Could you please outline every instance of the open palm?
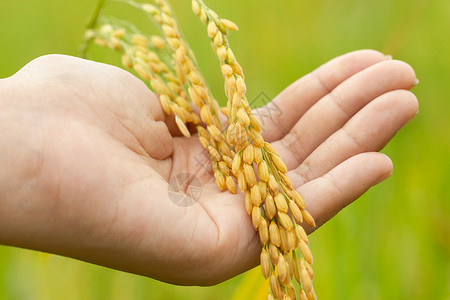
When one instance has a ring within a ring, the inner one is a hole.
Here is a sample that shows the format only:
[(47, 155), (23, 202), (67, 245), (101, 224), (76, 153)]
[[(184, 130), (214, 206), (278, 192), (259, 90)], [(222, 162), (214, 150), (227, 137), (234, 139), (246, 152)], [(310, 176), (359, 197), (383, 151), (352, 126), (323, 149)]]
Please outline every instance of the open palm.
[[(115, 67), (65, 56), (45, 56), (33, 61), (12, 77), (1, 81), (3, 114), (0, 119), (0, 127), (9, 131), (3, 142), (6, 146), (0, 164), (5, 167), (0, 179), (8, 178), (8, 187), (0, 185), (0, 243), (51, 252), (173, 283), (205, 285), (218, 283), (258, 264), (261, 246), (244, 207), (243, 195), (220, 191), (216, 186), (208, 161), (197, 138), (181, 137), (172, 118), (164, 115), (157, 98), (142, 82), (128, 73)], [(274, 100), (278, 113), (262, 120), (264, 138), (273, 144), (287, 164), (294, 186), (306, 200), (308, 210), (320, 226), (371, 187), (389, 176), (392, 171), (391, 160), (378, 152), (417, 112), (417, 100), (408, 90), (415, 84), (414, 71), (406, 63), (390, 60), (378, 52), (365, 50), (351, 53), (335, 59), (290, 86)], [(168, 182), (179, 174), (191, 174), (201, 185), (201, 193), (192, 205), (184, 205), (169, 191)], [(261, 108), (254, 113), (262, 115), (265, 108)]]

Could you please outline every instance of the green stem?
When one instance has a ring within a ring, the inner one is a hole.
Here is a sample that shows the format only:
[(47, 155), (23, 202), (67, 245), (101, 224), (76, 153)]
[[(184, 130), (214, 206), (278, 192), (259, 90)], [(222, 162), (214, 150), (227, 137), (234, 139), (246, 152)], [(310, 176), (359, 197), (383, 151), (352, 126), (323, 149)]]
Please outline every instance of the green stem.
[[(97, 3), (96, 7), (89, 21), (86, 26), (86, 29), (93, 29), (96, 25), (102, 8), (103, 8), (105, 0), (99, 0)], [(85, 41), (81, 46), (79, 50), (79, 55), (80, 57), (85, 58), (87, 54), (87, 51), (90, 45), (90, 41), (86, 40)]]
[(87, 25), (87, 29), (90, 29), (95, 27), (100, 14), (102, 8), (104, 4), (105, 0), (99, 0), (97, 3), (96, 7), (93, 14), (92, 15), (90, 20)]

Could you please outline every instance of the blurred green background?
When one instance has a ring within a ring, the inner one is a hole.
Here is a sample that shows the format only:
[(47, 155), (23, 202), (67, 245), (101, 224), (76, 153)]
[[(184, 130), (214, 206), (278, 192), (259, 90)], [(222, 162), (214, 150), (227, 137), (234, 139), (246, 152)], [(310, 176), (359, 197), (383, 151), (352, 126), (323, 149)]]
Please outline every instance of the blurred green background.
[[(450, 205), (448, 188), (450, 183), (450, 0), (417, 0), (405, 1), (377, 0), (271, 1), (209, 0), (209, 5), (223, 16), (239, 23), (240, 32), (231, 34), (231, 44), (245, 71), (250, 100), (263, 91), (272, 98), (290, 83), (330, 59), (346, 52), (363, 48), (373, 48), (407, 62), (415, 68), (420, 84), (413, 89), (420, 102), (420, 113), (394, 140), (384, 151), (393, 159), (395, 169), (393, 177), (370, 191), (311, 236), (311, 246), (315, 259), (315, 288), (320, 299), (450, 299)], [(0, 246), (0, 299), (264, 299), (266, 287), (257, 269), (213, 287), (179, 287), (65, 258), (26, 250)], [(95, 0), (66, 1), (39, 0), (4, 1), (0, 3), (0, 78), (10, 76), (35, 57), (50, 53), (76, 55), (86, 21), (95, 6)], [(216, 97), (223, 102), (223, 81), (202, 25), (192, 14), (189, 0), (171, 0), (185, 34)], [(143, 31), (151, 32), (153, 28), (140, 13), (115, 3), (107, 10), (112, 14), (133, 20)], [(115, 53), (94, 47), (90, 55), (91, 59), (118, 64), (119, 60)]]

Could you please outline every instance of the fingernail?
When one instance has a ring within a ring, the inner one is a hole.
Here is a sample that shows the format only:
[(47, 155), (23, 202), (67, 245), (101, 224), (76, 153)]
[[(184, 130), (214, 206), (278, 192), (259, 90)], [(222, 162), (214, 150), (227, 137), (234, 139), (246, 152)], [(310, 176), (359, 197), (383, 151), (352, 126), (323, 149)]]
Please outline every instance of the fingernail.
[(385, 54), (385, 58), (388, 60), (392, 60), (393, 59), (392, 55), (387, 54), (386, 56)]
[(418, 85), (420, 81), (416, 78), (414, 84), (414, 86)]

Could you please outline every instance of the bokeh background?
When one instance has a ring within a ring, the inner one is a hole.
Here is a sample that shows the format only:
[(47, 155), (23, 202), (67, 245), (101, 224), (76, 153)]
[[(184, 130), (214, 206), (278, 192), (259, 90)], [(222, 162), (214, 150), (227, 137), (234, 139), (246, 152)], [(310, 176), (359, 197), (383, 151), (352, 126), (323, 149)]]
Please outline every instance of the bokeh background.
[[(245, 71), (250, 100), (262, 92), (272, 98), (290, 83), (330, 59), (346, 52), (363, 48), (373, 48), (412, 64), (421, 83), (413, 89), (420, 102), (420, 113), (383, 151), (393, 159), (395, 169), (393, 177), (371, 190), (311, 236), (311, 246), (315, 259), (315, 286), (319, 299), (450, 299), (450, 203), (449, 199), (450, 169), (450, 0), (376, 0), (272, 1), (208, 0), (209, 5), (223, 16), (237, 22), (242, 30), (231, 35), (231, 44)], [(62, 257), (26, 250), (0, 246), (0, 299), (263, 299), (267, 288), (257, 268), (214, 287), (180, 287)], [(76, 55), (85, 24), (95, 5), (93, 0), (64, 1), (52, 0), (30, 0), (12, 1), (0, 0), (0, 78), (10, 76), (33, 58), (50, 53)], [(224, 102), (222, 79), (203, 27), (190, 10), (190, 0), (171, 0), (186, 37), (197, 56), (201, 68), (217, 98)], [(110, 14), (130, 19), (146, 33), (155, 30), (142, 14), (118, 3), (107, 8)], [(89, 58), (118, 65), (117, 54), (93, 47)]]

